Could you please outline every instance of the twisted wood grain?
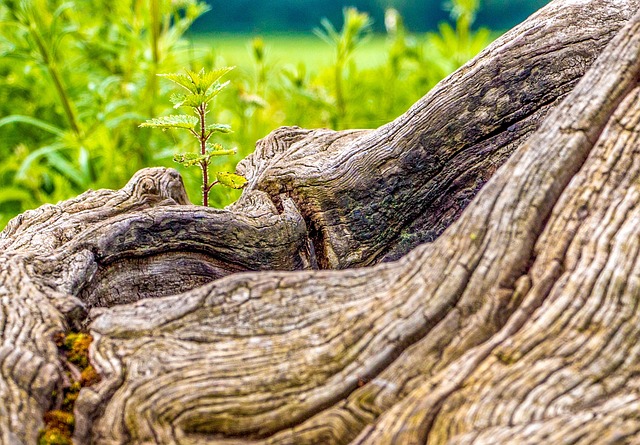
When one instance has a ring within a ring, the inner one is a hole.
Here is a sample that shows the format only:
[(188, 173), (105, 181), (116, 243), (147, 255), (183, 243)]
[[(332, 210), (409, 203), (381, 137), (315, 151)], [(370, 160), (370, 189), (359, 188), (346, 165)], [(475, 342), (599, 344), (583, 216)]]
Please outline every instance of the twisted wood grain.
[(637, 326), (640, 175), (637, 152), (640, 103), (640, 4), (631, 0), (557, 0), (506, 35), (440, 85), (397, 120), (376, 130), (331, 131), (283, 128), (266, 137), (239, 169), (251, 180), (238, 203), (222, 211), (190, 206), (177, 171), (161, 168), (141, 170), (121, 191), (90, 191), (72, 200), (30, 211), (13, 220), (0, 236), (0, 439), (6, 444), (35, 443), (44, 412), (60, 403), (53, 394), (65, 385), (64, 366), (52, 339), (54, 332), (85, 328), (95, 337), (89, 355), (103, 380), (81, 392), (75, 407), (75, 443), (109, 444), (478, 443), (621, 443), (638, 440), (638, 370)]

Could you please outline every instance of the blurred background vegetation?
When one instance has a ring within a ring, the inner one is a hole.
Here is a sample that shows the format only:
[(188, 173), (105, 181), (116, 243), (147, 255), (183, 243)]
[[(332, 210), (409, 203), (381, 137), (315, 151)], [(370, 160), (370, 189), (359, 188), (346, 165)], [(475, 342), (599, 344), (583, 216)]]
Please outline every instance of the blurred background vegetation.
[[(454, 0), (450, 1), (372, 0), (367, 1), (291, 0), (205, 2), (197, 0), (0, 0), (0, 230), (11, 217), (28, 209), (67, 199), (90, 189), (122, 187), (135, 171), (146, 166), (171, 166), (181, 171), (192, 201), (198, 204), (200, 173), (171, 162), (174, 153), (192, 150), (193, 137), (172, 132), (154, 132), (137, 126), (148, 118), (172, 113), (168, 97), (171, 86), (156, 74), (233, 65), (237, 67), (228, 77), (232, 85), (216, 99), (212, 120), (233, 125), (234, 134), (219, 136), (223, 145), (239, 147), (237, 157), (220, 159), (214, 169), (232, 172), (237, 162), (252, 151), (257, 140), (280, 125), (297, 125), (310, 128), (375, 128), (398, 116), (442, 79), (480, 51), (496, 36), (542, 6), (547, 0)], [(215, 187), (210, 198), (213, 205), (222, 207), (235, 199), (239, 192)]]

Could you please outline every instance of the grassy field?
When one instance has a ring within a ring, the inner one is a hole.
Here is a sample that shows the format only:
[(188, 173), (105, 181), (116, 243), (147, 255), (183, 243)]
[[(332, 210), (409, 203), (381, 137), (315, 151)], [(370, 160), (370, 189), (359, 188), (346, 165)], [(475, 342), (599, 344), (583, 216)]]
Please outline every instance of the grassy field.
[[(311, 32), (306, 34), (270, 34), (266, 35), (238, 34), (204, 34), (190, 35), (189, 39), (196, 56), (204, 51), (214, 55), (219, 65), (235, 66), (244, 71), (253, 65), (251, 42), (254, 38), (261, 38), (265, 45), (265, 59), (274, 64), (282, 66), (304, 64), (311, 73), (317, 73), (320, 69), (332, 65), (336, 50)], [(386, 60), (387, 38), (381, 35), (375, 35), (358, 48), (353, 58), (356, 65), (362, 69), (374, 68), (384, 64)]]

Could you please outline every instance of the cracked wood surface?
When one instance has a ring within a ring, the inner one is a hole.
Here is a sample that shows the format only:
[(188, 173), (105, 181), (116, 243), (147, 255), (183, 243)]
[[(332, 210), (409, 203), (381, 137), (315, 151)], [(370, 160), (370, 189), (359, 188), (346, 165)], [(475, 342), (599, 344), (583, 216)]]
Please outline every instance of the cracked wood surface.
[(432, 241), (453, 222), (486, 181), (517, 147), (536, 130), (546, 115), (571, 89), (619, 27), (614, 25), (628, 19), (637, 3), (622, 1), (590, 2), (580, 1), (554, 2), (492, 44), (476, 58), (440, 83), (401, 117), (375, 130), (358, 132), (298, 131), (300, 139), (286, 144), (275, 153), (273, 140), (281, 133), (292, 138), (287, 128), (274, 133), (266, 145), (266, 157), (261, 150), (240, 165), (240, 170), (249, 177), (253, 186), (274, 196), (285, 193), (295, 201), (309, 226), (320, 266), (324, 268), (343, 268), (373, 264), (383, 260), (397, 259), (419, 244)]
[[(76, 405), (75, 443), (123, 444), (448, 443), (627, 443), (640, 438), (637, 327), (639, 288), (640, 168), (637, 137), (640, 112), (640, 16), (637, 1), (554, 1), (446, 80), (397, 120), (377, 130), (338, 131), (285, 128), (272, 133), (240, 167), (251, 181), (239, 202), (222, 211), (189, 206), (179, 175), (169, 168), (141, 170), (121, 191), (90, 191), (75, 199), (22, 214), (0, 235), (0, 327), (0, 437), (3, 443), (35, 443), (43, 412), (55, 405), (51, 392), (64, 384), (61, 362), (52, 339), (52, 333), (86, 326), (95, 338), (90, 355), (103, 381), (82, 391)], [(343, 270), (290, 270), (374, 265)], [(508, 157), (506, 162), (469, 205), (470, 200)]]

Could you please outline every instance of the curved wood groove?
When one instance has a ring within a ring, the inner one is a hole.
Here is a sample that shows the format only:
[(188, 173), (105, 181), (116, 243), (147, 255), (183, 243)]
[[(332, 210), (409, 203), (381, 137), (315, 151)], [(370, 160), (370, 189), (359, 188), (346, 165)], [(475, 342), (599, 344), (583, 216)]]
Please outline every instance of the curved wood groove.
[[(637, 154), (640, 107), (640, 18), (638, 1), (607, 0), (573, 1), (554, 1), (442, 83), (397, 120), (376, 130), (334, 131), (282, 128), (260, 142), (255, 153), (239, 167), (251, 181), (238, 203), (222, 211), (190, 206), (176, 171), (161, 168), (141, 170), (121, 191), (90, 191), (73, 200), (22, 214), (0, 234), (0, 377), (0, 437), (3, 443), (35, 443), (44, 411), (53, 406), (52, 392), (65, 384), (52, 334), (87, 323), (94, 338), (90, 355), (103, 381), (82, 391), (76, 405), (75, 443), (123, 444), (460, 443), (530, 443), (572, 441), (578, 443), (619, 443), (638, 439), (640, 396), (637, 374), (640, 349), (627, 339), (637, 337), (640, 264), (640, 165)], [(177, 262), (184, 274), (158, 280), (158, 271), (168, 275)]]

